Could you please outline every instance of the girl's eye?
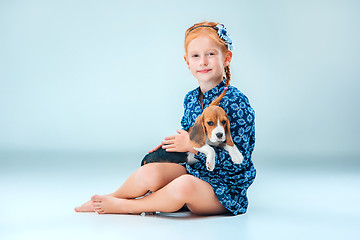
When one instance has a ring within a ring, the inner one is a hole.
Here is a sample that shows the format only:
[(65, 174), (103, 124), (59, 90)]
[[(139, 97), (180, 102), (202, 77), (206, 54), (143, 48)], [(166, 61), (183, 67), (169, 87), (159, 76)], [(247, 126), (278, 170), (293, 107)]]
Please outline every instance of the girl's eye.
[(198, 54), (194, 54), (193, 57), (199, 57), (199, 55)]
[(206, 123), (210, 126), (213, 126), (215, 124), (211, 121), (210, 121)]

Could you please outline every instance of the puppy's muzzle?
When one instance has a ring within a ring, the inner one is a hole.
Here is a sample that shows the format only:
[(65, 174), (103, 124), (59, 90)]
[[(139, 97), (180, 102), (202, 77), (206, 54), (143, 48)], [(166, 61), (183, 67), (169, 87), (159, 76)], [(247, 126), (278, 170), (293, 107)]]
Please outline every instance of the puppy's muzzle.
[(218, 139), (222, 139), (223, 135), (223, 133), (219, 132), (217, 134), (216, 132), (216, 137), (217, 135)]

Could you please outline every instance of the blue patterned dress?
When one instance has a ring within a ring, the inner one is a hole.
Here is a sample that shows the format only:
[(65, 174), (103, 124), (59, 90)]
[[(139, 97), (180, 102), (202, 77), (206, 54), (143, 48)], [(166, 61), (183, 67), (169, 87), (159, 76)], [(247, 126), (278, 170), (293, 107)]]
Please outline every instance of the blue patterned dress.
[[(251, 107), (246, 96), (235, 87), (230, 85), (226, 94), (219, 104), (229, 116), (232, 138), (235, 144), (244, 157), (242, 164), (234, 164), (231, 159), (227, 151), (222, 148), (213, 147), (216, 153), (215, 162), (215, 169), (212, 171), (208, 171), (205, 164), (207, 158), (204, 154), (200, 152), (194, 157), (200, 161), (192, 165), (186, 164), (187, 171), (192, 175), (209, 183), (212, 187), (216, 195), (223, 206), (235, 215), (245, 213), (248, 207), (247, 190), (255, 179), (256, 171), (251, 160), (251, 156), (255, 145), (255, 112)], [(186, 94), (184, 101), (184, 115), (182, 119), (181, 124), (184, 130), (188, 130), (195, 123), (196, 119), (203, 111), (199, 98), (200, 89), (199, 87)], [(225, 85), (225, 80), (214, 88), (203, 94), (203, 107), (206, 108), (217, 97), (223, 92)]]

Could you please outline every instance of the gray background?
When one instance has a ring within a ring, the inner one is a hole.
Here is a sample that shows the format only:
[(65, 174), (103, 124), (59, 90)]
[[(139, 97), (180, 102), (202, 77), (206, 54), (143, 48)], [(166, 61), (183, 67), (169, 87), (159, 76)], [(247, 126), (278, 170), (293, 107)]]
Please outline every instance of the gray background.
[(359, 156), (360, 111), (358, 106), (360, 42), (359, 25), (359, 1), (228, 1), (223, 4), (216, 1), (152, 1), (0, 1), (0, 150), (5, 151), (97, 151), (101, 152), (146, 151), (160, 143), (163, 137), (174, 134), (179, 127), (183, 109), (182, 102), (186, 93), (198, 85), (184, 63), (183, 39), (185, 30), (194, 23), (205, 20), (224, 22), (231, 35), (235, 46), (233, 61), (231, 65), (232, 83), (248, 96), (256, 113), (257, 152), (265, 154), (290, 155)]

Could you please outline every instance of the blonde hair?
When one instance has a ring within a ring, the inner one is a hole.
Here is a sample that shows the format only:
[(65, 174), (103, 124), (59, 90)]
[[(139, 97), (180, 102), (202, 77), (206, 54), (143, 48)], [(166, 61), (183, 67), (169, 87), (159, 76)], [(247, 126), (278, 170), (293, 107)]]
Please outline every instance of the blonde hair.
[[(186, 30), (185, 35), (185, 39), (184, 44), (185, 52), (187, 55), (188, 46), (191, 41), (201, 36), (205, 36), (210, 38), (211, 39), (220, 46), (220, 48), (224, 55), (229, 51), (228, 47), (224, 40), (220, 38), (215, 27), (220, 23), (212, 22), (205, 21), (203, 22), (197, 23), (195, 24), (191, 27)], [(229, 65), (224, 68), (224, 70), (226, 78), (226, 87), (228, 87), (231, 77), (230, 69)]]

